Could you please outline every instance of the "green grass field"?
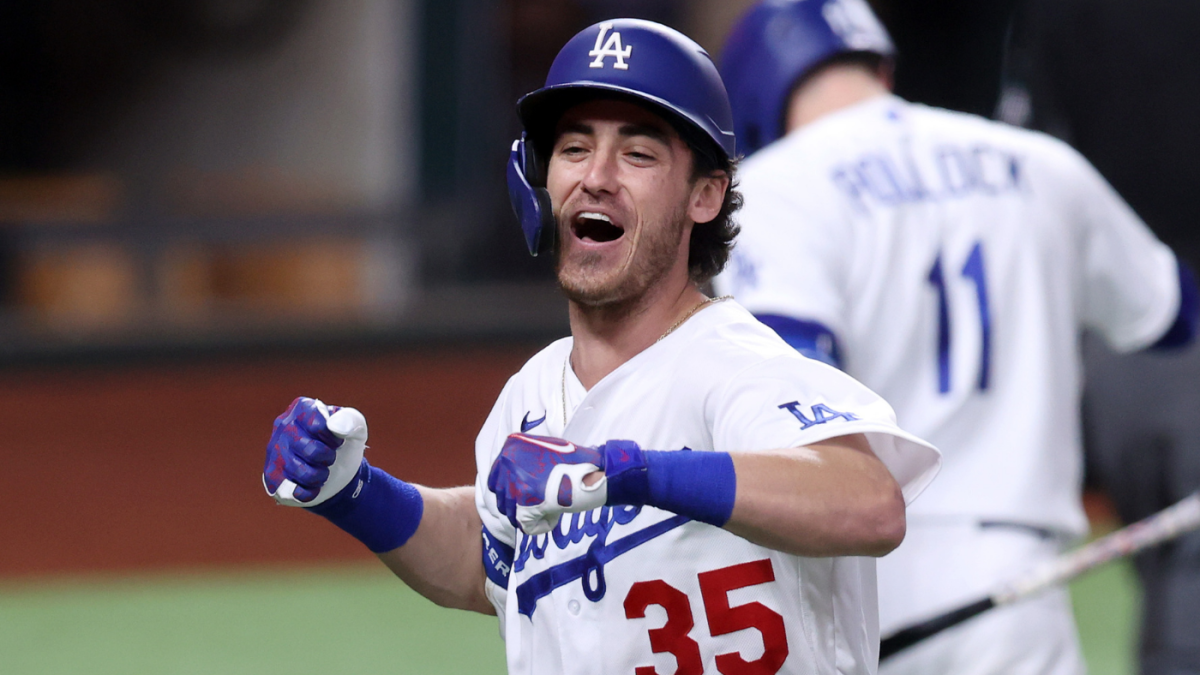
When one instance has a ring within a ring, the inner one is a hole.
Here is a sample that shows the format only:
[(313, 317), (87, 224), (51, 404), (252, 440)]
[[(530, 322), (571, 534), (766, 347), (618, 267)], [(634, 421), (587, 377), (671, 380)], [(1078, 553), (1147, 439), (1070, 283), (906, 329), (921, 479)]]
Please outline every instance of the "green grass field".
[[(268, 573), (147, 577), (29, 584), (0, 583), (0, 672), (9, 675), (215, 675), (302, 675), (337, 672), (416, 675), (431, 674), (501, 675), (504, 671), (503, 649), (495, 618), (439, 609), (425, 601), (377, 565)], [(1137, 598), (1129, 566), (1113, 565), (1082, 579), (1071, 587), (1091, 675), (1126, 675), (1132, 673), (1132, 635)]]

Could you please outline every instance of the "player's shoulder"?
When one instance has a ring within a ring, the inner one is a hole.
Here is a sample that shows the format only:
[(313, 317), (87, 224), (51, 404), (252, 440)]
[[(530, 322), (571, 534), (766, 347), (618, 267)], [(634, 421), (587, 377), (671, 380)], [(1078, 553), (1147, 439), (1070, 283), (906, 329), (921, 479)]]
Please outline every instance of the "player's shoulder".
[(992, 143), (1021, 152), (1031, 160), (1068, 166), (1076, 166), (1087, 161), (1074, 148), (1064, 141), (1045, 132), (1021, 127), (969, 113), (941, 108), (918, 103), (905, 102), (904, 108), (922, 134), (936, 141), (943, 139), (968, 143)]
[(506, 398), (525, 398), (536, 395), (546, 389), (550, 384), (557, 383), (563, 366), (571, 351), (573, 342), (569, 336), (554, 341), (536, 353), (515, 373), (508, 380), (500, 396), (501, 402)]
[(697, 315), (696, 325), (671, 346), (684, 370), (683, 377), (708, 379), (712, 385), (718, 385), (751, 371), (782, 366), (790, 372), (795, 369), (811, 371), (815, 377), (828, 367), (821, 363), (803, 356), (790, 346), (771, 329), (759, 321), (734, 299), (715, 304), (709, 311)]
[(906, 103), (895, 96), (884, 96), (867, 100), (828, 114), (782, 137), (743, 161), (738, 170), (744, 181), (753, 182), (771, 179), (786, 180), (798, 174), (825, 172), (829, 163), (838, 161), (859, 151), (875, 148), (888, 140), (892, 133), (888, 126), (894, 119), (893, 109)]
[(568, 336), (554, 341), (534, 354), (512, 377), (509, 381), (535, 381), (542, 378), (548, 373), (556, 374), (572, 350), (573, 339)]
[[(897, 428), (894, 410), (877, 394), (847, 374), (824, 363), (803, 357), (736, 302), (726, 302), (709, 316), (680, 344), (679, 359), (688, 366), (671, 385), (688, 391), (699, 390), (713, 425), (714, 447), (739, 448), (797, 447), (847, 433), (872, 433), (872, 447), (896, 473), (905, 487), (906, 499), (910, 499), (924, 487), (937, 464), (937, 452), (933, 447)], [(901, 439), (899, 443), (880, 440), (884, 437)]]
[(992, 143), (1027, 152), (1041, 159), (1073, 164), (1083, 161), (1078, 152), (1062, 140), (1043, 132), (1019, 127), (973, 114), (906, 101), (893, 95), (872, 98), (831, 113), (787, 135), (746, 159), (738, 169), (744, 180), (756, 181), (798, 172), (824, 171), (827, 164), (868, 152), (878, 151), (902, 142), (926, 144), (951, 143)]
[(560, 362), (572, 349), (573, 342), (572, 337), (568, 336), (556, 340), (544, 347), (527, 360), (525, 364), (519, 369), (515, 376), (528, 375), (540, 372), (551, 364)]
[[(529, 359), (505, 384), (477, 437), (476, 454), (481, 471), (485, 471), (501, 446), (495, 441), (520, 428), (527, 431), (526, 424), (540, 416), (543, 421), (556, 393), (561, 391), (562, 373), (570, 353), (572, 342), (571, 338), (562, 338), (545, 347)], [(532, 416), (521, 417), (527, 413)]]

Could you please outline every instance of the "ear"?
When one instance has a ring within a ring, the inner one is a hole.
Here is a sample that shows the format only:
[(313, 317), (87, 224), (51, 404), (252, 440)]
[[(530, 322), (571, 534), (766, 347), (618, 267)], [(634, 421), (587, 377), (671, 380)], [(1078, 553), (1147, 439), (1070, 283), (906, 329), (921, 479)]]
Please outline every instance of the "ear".
[(693, 186), (689, 201), (688, 216), (693, 223), (707, 223), (716, 218), (720, 212), (726, 193), (729, 188), (729, 176), (724, 172), (718, 171), (707, 176), (699, 178)]

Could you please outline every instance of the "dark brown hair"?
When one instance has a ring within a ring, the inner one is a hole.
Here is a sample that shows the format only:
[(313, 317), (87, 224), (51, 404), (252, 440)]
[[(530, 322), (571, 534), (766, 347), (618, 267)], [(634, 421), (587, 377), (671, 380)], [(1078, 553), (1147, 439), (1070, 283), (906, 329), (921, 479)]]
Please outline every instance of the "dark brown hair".
[(693, 159), (691, 179), (693, 183), (701, 178), (723, 172), (729, 180), (720, 211), (714, 219), (705, 223), (696, 223), (693, 228), (689, 246), (689, 276), (695, 284), (702, 286), (723, 270), (729, 259), (736, 237), (741, 230), (732, 216), (743, 206), (743, 197), (736, 188), (738, 184), (736, 179), (737, 159), (725, 157), (723, 152), (716, 150), (714, 142), (686, 128), (679, 128), (681, 135), (692, 151)]

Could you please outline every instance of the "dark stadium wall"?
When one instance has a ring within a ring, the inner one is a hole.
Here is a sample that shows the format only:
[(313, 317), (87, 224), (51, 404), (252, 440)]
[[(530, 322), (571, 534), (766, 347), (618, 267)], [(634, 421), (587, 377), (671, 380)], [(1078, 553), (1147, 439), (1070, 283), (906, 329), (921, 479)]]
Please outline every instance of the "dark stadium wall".
[(468, 485), (474, 478), (473, 439), (507, 378), (538, 348), (532, 345), (490, 348), (415, 350), (370, 356), (284, 357), (195, 361), (187, 363), (9, 369), (0, 373), (0, 420), (4, 442), (0, 445), (6, 513), (0, 520), (0, 578), (172, 569), (187, 570), (237, 564), (314, 563), (372, 559), (366, 549), (325, 521), (296, 509), (275, 506), (263, 491), (259, 476), (273, 419), (299, 394), (362, 409), (370, 425), (369, 461), (410, 481), (433, 486)]

